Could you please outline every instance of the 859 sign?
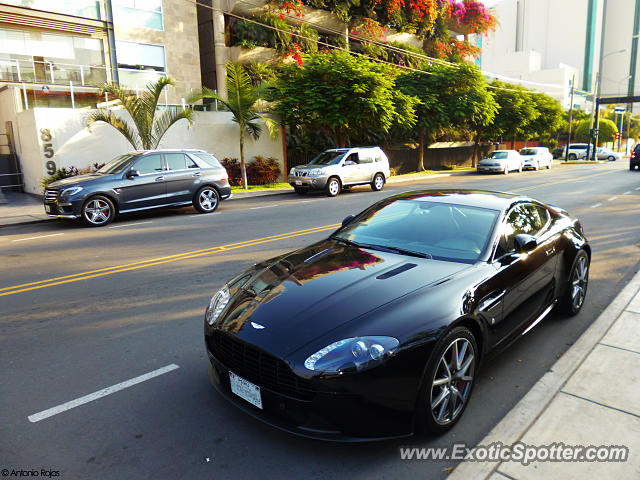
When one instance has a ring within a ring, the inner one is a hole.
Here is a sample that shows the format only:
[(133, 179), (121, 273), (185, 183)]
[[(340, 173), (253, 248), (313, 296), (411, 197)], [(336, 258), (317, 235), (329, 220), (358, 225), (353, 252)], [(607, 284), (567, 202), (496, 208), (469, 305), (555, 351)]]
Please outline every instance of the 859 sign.
[[(55, 155), (52, 142), (53, 138), (50, 129), (42, 128), (40, 131), (42, 143), (43, 153), (46, 158), (51, 158)], [(50, 160), (45, 163), (46, 170), (49, 175), (52, 175), (56, 172), (57, 168), (55, 161)]]

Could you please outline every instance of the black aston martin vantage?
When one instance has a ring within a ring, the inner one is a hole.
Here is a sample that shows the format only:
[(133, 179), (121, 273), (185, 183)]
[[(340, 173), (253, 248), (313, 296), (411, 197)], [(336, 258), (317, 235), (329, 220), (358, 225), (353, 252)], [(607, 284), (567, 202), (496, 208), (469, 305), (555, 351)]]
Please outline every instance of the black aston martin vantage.
[(307, 437), (345, 441), (360, 441), (410, 435), (419, 428), (438, 435), (455, 426), (469, 402), (481, 360), (490, 352), (499, 351), (530, 330), (557, 306), (571, 316), (580, 312), (587, 289), (591, 251), (580, 222), (561, 209), (529, 198), (495, 191), (413, 191), (392, 196), (343, 221), (342, 226), (324, 240), (291, 253), (257, 264), (232, 280), (213, 296), (205, 314), (205, 341), (210, 363), (209, 380), (224, 397), (246, 412), (274, 426)]

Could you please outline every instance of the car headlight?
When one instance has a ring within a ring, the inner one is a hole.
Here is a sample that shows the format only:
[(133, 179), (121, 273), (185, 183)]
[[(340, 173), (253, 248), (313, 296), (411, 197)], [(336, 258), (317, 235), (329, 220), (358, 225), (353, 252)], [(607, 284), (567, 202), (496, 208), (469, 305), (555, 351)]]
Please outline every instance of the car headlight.
[(77, 186), (73, 187), (70, 187), (65, 189), (61, 192), (60, 196), (71, 196), (76, 194), (83, 190), (83, 187)]
[(291, 168), (289, 174), (292, 175), (295, 173), (295, 167), (293, 168)]
[(209, 305), (206, 311), (205, 316), (205, 320), (207, 324), (211, 326), (219, 316), (228, 303), (230, 299), (230, 294), (228, 288), (225, 286), (212, 297)]
[(353, 369), (360, 370), (369, 367), (373, 363), (381, 361), (393, 353), (399, 342), (396, 338), (384, 336), (364, 336), (344, 339), (333, 343), (323, 348), (307, 358), (304, 363), (305, 367), (311, 371), (328, 372), (336, 373)]
[(310, 176), (319, 176), (323, 174), (322, 169), (313, 169), (308, 172), (309, 177)]

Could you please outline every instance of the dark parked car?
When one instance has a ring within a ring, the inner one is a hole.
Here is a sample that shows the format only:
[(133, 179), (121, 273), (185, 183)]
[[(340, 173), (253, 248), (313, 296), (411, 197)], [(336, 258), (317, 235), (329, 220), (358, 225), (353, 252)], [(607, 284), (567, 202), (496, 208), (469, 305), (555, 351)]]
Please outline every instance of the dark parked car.
[(630, 170), (633, 170), (637, 168), (640, 169), (640, 143), (639, 142), (634, 148), (631, 154), (630, 159)]
[(581, 224), (561, 209), (522, 196), (482, 191), (415, 191), (392, 196), (347, 219), (330, 237), (307, 247), (255, 265), (226, 284), (211, 300), (205, 314), (204, 330), (211, 382), (224, 397), (246, 412), (278, 428), (308, 437), (346, 441), (358, 441), (409, 435), (417, 428), (438, 434), (447, 431), (460, 419), (471, 395), (480, 362), (490, 352), (499, 351), (533, 328), (557, 305), (573, 316), (581, 310), (587, 289), (591, 249), (583, 233)]
[(231, 197), (231, 189), (226, 171), (214, 156), (202, 150), (152, 150), (132, 152), (119, 156), (92, 174), (72, 177), (53, 182), (46, 187), (44, 199), (45, 212), (49, 215), (64, 218), (81, 218), (88, 226), (102, 226), (111, 222), (117, 214), (132, 212), (160, 207), (178, 207), (192, 204), (199, 212), (208, 213), (215, 211), (221, 200)]

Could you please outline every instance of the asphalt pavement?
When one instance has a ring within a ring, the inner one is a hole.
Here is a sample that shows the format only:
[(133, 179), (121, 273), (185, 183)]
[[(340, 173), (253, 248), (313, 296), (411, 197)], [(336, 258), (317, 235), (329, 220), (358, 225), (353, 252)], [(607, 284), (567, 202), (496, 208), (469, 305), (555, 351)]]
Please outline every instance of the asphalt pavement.
[[(380, 193), (361, 186), (332, 199), (321, 195), (279, 194), (224, 202), (215, 214), (202, 215), (189, 208), (120, 217), (107, 228), (91, 229), (63, 220), (1, 227), (0, 231), (0, 361), (4, 367), (0, 372), (0, 468), (58, 470), (61, 478), (252, 478), (444, 478), (456, 462), (401, 461), (399, 446), (445, 446), (462, 441), (471, 446), (482, 440), (586, 330), (630, 279), (640, 263), (640, 173), (629, 171), (626, 161), (593, 165), (557, 165), (550, 170), (503, 175), (466, 175), (416, 179), (386, 186)], [(422, 188), (478, 188), (518, 192), (561, 206), (581, 219), (593, 248), (590, 289), (582, 312), (572, 319), (554, 313), (504, 353), (484, 365), (465, 416), (449, 434), (438, 438), (418, 437), (366, 445), (339, 445), (296, 438), (255, 421), (225, 402), (210, 388), (206, 374), (207, 362), (202, 333), (202, 317), (210, 296), (232, 276), (254, 263), (324, 238), (344, 218), (393, 193)], [(60, 410), (42, 420), (32, 416), (56, 407)]]

